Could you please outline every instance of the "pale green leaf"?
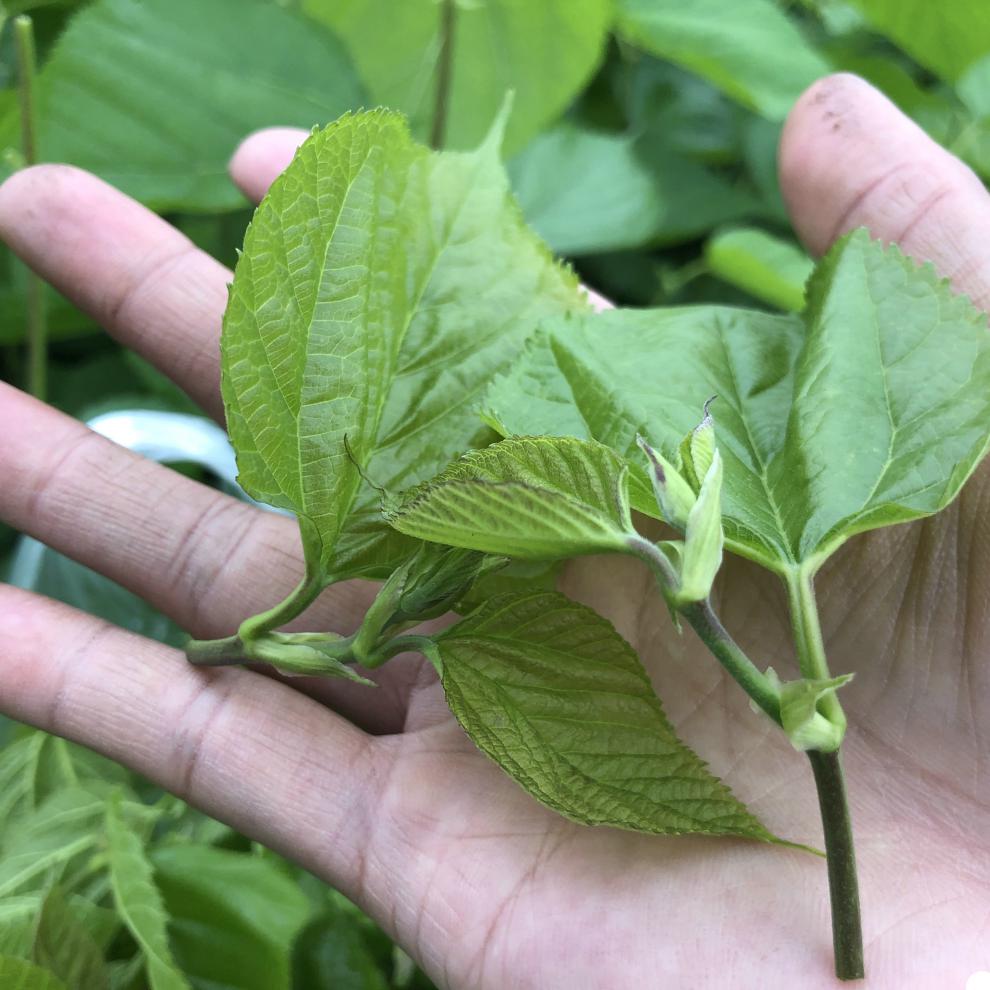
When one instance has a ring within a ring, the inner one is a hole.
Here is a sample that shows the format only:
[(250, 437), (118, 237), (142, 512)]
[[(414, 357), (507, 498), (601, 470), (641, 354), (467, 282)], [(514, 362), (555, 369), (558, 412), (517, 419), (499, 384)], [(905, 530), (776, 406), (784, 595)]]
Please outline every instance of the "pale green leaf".
[(771, 0), (733, 0), (732, 4), (717, 0), (618, 0), (618, 30), (624, 38), (655, 55), (671, 61), (703, 77), (740, 103), (773, 119), (784, 119), (797, 97), (812, 82), (829, 71), (829, 67), (785, 13)]
[(853, 6), (859, 9), (875, 29), (889, 38), (919, 63), (949, 81), (955, 80), (980, 57), (990, 53), (990, 5), (982, 0), (850, 0)]
[(557, 266), (521, 221), (498, 158), (497, 132), (475, 153), (433, 153), (412, 141), (400, 115), (380, 111), (346, 117), (310, 138), (258, 208), (237, 267), (223, 332), (223, 394), (243, 485), (254, 497), (298, 514), (310, 565), (328, 572), (381, 576), (410, 553), (413, 545), (382, 523), (379, 492), (362, 481), (361, 470), (376, 484), (398, 491), (433, 475), (458, 453), (489, 439), (474, 409), (492, 375), (509, 363), (535, 322), (543, 316), (587, 308), (572, 274)]
[[(446, 147), (471, 148), (482, 139), (509, 90), (516, 96), (506, 136), (506, 149), (516, 150), (563, 111), (592, 74), (602, 55), (612, 14), (612, 0), (485, 0), (481, 4), (456, 2), (450, 94), (446, 122)], [(304, 11), (331, 26), (345, 40), (374, 101), (407, 113), (418, 137), (425, 140), (431, 133), (436, 102), (437, 62), (440, 49), (441, 1), (429, 0), (302, 0)]]
[(106, 809), (106, 825), (111, 883), (116, 906), (127, 927), (144, 954), (151, 990), (190, 990), (189, 984), (178, 968), (172, 956), (167, 933), (168, 917), (140, 836), (122, 817), (119, 801), (111, 800)]
[(436, 639), (442, 685), (452, 711), (474, 742), (539, 801), (575, 821), (655, 833), (709, 832), (772, 840), (772, 836), (674, 733), (634, 651), (607, 622), (589, 609), (555, 593), (543, 592), (493, 599)]
[(784, 310), (799, 311), (805, 306), (805, 284), (814, 267), (812, 260), (795, 244), (756, 228), (737, 228), (717, 234), (708, 241), (705, 248), (705, 258), (712, 273), (760, 300)]
[(513, 438), (464, 455), (440, 475), (408, 493), (400, 506), (388, 516), (393, 527), (411, 536), (463, 548), (524, 559), (550, 559), (625, 549), (631, 530), (626, 483), (626, 469), (621, 459), (601, 444), (568, 438)]
[[(228, 158), (249, 132), (271, 125), (295, 125), (307, 128), (324, 123), (365, 102), (347, 52), (330, 32), (275, 3), (257, 0), (96, 0), (73, 19), (38, 75), (39, 148), (44, 159), (71, 163), (92, 171), (132, 196), (161, 209), (234, 209), (245, 201), (227, 175)], [(18, 122), (13, 112), (0, 123), (0, 149), (18, 144)]]
[(100, 949), (84, 923), (72, 909), (58, 887), (54, 885), (44, 899), (35, 932), (32, 956), (34, 961), (59, 977), (68, 990), (110, 990), (109, 974)]
[[(722, 507), (728, 548), (782, 572), (804, 563), (813, 569), (853, 533), (934, 513), (951, 501), (984, 455), (990, 439), (990, 342), (986, 318), (927, 266), (920, 268), (893, 247), (885, 248), (860, 231), (842, 240), (822, 261), (809, 285), (809, 303), (802, 319), (717, 307), (609, 313), (547, 325), (512, 372), (495, 383), (488, 399), (489, 417), (505, 434), (538, 432), (598, 439), (627, 457), (635, 472), (642, 470), (634, 447), (637, 434), (645, 435), (671, 457), (706, 397), (718, 394), (715, 416), (717, 442), (726, 466)], [(656, 516), (657, 510), (632, 487), (633, 505)]]
[(311, 914), (309, 902), (296, 883), (270, 859), (200, 845), (171, 845), (156, 850), (151, 858), (155, 872), (155, 883), (160, 891), (169, 920), (171, 943), (177, 963), (194, 984), (216, 990), (290, 990), (290, 947)]
[(527, 220), (557, 253), (572, 255), (632, 248), (655, 243), (674, 243), (700, 235), (715, 226), (749, 215), (757, 206), (755, 200), (695, 162), (653, 141), (646, 142), (629, 135), (598, 132), (570, 123), (563, 123), (537, 137), (508, 166), (514, 189)]
[(56, 976), (49, 971), (26, 960), (8, 956), (0, 955), (0, 985), (5, 990), (70, 990)]
[(31, 948), (38, 916), (41, 908), (42, 898), (40, 894), (29, 895), (7, 896), (0, 898), (0, 956), (11, 956), (27, 958), (31, 955)]

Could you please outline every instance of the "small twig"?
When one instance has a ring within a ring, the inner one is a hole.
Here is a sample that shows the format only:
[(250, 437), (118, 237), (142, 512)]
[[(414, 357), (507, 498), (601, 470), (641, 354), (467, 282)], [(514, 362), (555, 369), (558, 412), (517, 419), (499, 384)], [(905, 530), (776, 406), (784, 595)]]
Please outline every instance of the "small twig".
[(432, 148), (438, 150), (443, 147), (446, 134), (446, 126), (449, 107), (452, 76), (455, 22), (456, 18), (456, 7), (455, 0), (443, 0), (440, 13), (440, 46), (438, 55), (435, 100), (430, 142)]

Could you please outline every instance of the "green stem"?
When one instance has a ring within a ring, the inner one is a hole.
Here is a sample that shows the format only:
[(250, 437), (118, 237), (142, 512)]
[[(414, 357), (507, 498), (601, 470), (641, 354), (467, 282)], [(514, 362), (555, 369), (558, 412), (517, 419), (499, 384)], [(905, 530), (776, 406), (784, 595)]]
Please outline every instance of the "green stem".
[(245, 651), (244, 646), (239, 636), (231, 636), (214, 640), (202, 641), (191, 639), (185, 644), (185, 651), (187, 659), (196, 666), (223, 666), (244, 663), (245, 659)]
[(865, 974), (858, 882), (851, 819), (839, 753), (808, 752), (817, 787), (827, 856), (836, 976), (844, 981), (862, 979)]
[(320, 573), (308, 569), (306, 574), (297, 587), (280, 603), (268, 610), (253, 616), (242, 622), (238, 630), (238, 638), (243, 642), (251, 641), (266, 633), (283, 626), (297, 617), (311, 605), (323, 590), (332, 582)]
[[(22, 15), (14, 19), (14, 33), (18, 73), (18, 88), (21, 128), (22, 154), (27, 167), (36, 164), (38, 159), (36, 97), (36, 58), (32, 18)], [(26, 304), (28, 353), (28, 391), (43, 401), (47, 391), (47, 329), (42, 281), (29, 269), (26, 282)]]
[[(779, 694), (776, 687), (735, 642), (723, 626), (707, 600), (680, 606), (679, 612), (688, 622), (715, 657), (752, 700), (778, 725), (782, 725)], [(661, 550), (644, 538), (637, 537), (629, 542), (630, 550), (649, 564), (662, 588), (675, 588), (677, 578), (670, 563)]]
[(435, 663), (435, 655), (436, 649), (434, 640), (428, 636), (410, 634), (397, 636), (386, 642), (362, 663), (365, 668), (372, 669), (381, 666), (386, 662), (401, 653), (417, 652), (422, 654)]
[[(810, 572), (803, 568), (789, 573), (785, 580), (800, 672), (806, 679), (829, 679), (831, 675), (828, 666), (815, 596)], [(818, 707), (821, 714), (843, 731), (846, 726), (846, 717), (835, 692), (831, 692), (819, 700)]]
[(442, 0), (439, 25), (440, 45), (438, 55), (435, 100), (430, 142), (432, 148), (439, 151), (444, 145), (452, 78), (454, 38), (456, 15), (455, 0)]

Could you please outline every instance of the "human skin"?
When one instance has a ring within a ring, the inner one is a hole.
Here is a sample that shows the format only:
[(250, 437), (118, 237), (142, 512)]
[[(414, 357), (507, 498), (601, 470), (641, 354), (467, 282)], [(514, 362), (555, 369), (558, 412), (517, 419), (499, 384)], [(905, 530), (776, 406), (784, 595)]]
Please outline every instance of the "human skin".
[[(401, 657), (376, 673), (378, 691), (336, 681), (280, 680), (251, 669), (192, 669), (180, 653), (23, 590), (0, 586), (0, 712), (93, 747), (308, 868), (360, 903), (442, 986), (464, 990), (624, 990), (628, 988), (826, 988), (834, 985), (824, 862), (807, 854), (738, 839), (648, 836), (576, 826), (540, 806), (476, 749), (450, 716), (431, 668), (419, 658)], [(934, 519), (854, 538), (821, 574), (818, 586), (831, 669), (858, 673), (841, 696), (851, 722), (844, 749), (863, 891), (868, 987), (903, 990), (963, 987), (971, 972), (990, 969), (990, 469), (983, 467), (952, 506)], [(134, 590), (198, 638), (218, 637), (287, 594), (303, 572), (295, 523), (236, 501), (115, 446), (54, 410), (0, 382), (0, 518)], [(230, 274), (151, 213), (86, 173), (61, 165), (22, 170), (0, 187), (0, 237), (114, 335), (172, 377), (212, 416), (220, 420), (218, 337)], [(815, 83), (793, 109), (781, 145), (781, 180), (795, 227), (812, 252), (820, 253), (843, 231), (862, 225), (936, 267), (983, 308), (990, 306), (990, 199), (979, 181), (866, 84), (848, 75)], [(775, 727), (757, 714), (690, 632), (676, 636), (647, 571), (634, 560), (608, 558), (572, 565), (565, 590), (607, 614), (641, 654), (678, 731), (777, 834), (819, 844), (821, 833), (810, 767)], [(730, 557), (716, 589), (722, 619), (752, 657), (783, 672), (792, 661), (783, 591), (770, 575)], [(289, 159), (301, 133), (277, 129), (251, 136), (232, 159), (232, 178), (256, 200)], [(374, 589), (353, 583), (326, 591), (302, 624), (349, 632)]]

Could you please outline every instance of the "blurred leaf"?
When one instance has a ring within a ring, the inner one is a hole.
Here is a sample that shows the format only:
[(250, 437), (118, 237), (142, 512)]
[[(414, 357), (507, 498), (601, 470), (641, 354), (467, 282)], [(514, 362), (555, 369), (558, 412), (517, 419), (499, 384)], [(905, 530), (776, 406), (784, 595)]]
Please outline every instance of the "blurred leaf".
[(167, 933), (168, 917), (155, 881), (151, 865), (146, 857), (140, 835), (123, 819), (119, 800), (112, 800), (105, 806), (110, 872), (115, 903), (125, 923), (144, 953), (151, 990), (190, 990), (189, 984), (177, 967), (170, 950)]
[(798, 311), (804, 308), (805, 300), (804, 285), (814, 268), (814, 262), (795, 243), (776, 237), (757, 228), (737, 228), (716, 235), (709, 240), (705, 249), (705, 257), (713, 273), (761, 300), (784, 310)]
[(296, 990), (389, 990), (389, 983), (369, 949), (362, 930), (351, 918), (339, 911), (329, 911), (306, 926), (296, 942), (292, 958), (292, 987)]
[(977, 118), (990, 117), (990, 54), (973, 63), (958, 80), (955, 88), (959, 97), (969, 111)]
[(701, 165), (645, 139), (637, 142), (633, 137), (592, 131), (566, 122), (542, 134), (510, 163), (509, 171), (515, 193), (528, 221), (558, 254), (577, 255), (632, 248), (654, 243), (673, 243), (703, 234), (713, 226), (746, 216), (757, 207), (754, 198), (734, 188)]
[[(612, 0), (489, 0), (479, 3), (456, 1), (454, 49), (445, 146), (471, 149), (484, 138), (508, 91), (516, 93), (512, 112), (504, 142), (508, 153), (517, 150), (565, 109), (591, 75), (601, 57), (611, 19)], [(334, 28), (347, 43), (374, 102), (406, 112), (416, 136), (424, 141), (430, 134), (436, 99), (436, 72), (442, 9), (439, 0), (303, 0), (303, 10)]]
[(8, 896), (0, 898), (0, 955), (30, 958), (33, 938), (43, 897), (37, 894)]
[[(343, 47), (324, 29), (275, 4), (259, 0), (98, 0), (75, 17), (39, 74), (40, 149), (43, 159), (69, 162), (91, 170), (129, 194), (159, 209), (220, 210), (241, 207), (245, 200), (227, 176), (227, 160), (245, 134), (267, 125), (294, 125), (307, 128), (322, 123), (363, 102), (363, 94)], [(18, 144), (16, 114), (8, 114), (0, 125), (0, 148)]]
[(174, 845), (157, 849), (151, 858), (169, 922), (169, 932), (175, 958), (194, 987), (212, 990), (290, 990), (290, 954), (293, 941), (310, 916), (310, 903), (290, 878), (273, 862), (255, 855), (232, 852), (208, 846)]
[(86, 927), (74, 913), (58, 886), (53, 886), (44, 899), (34, 936), (33, 960), (60, 978), (68, 990), (109, 990), (109, 976), (99, 947)]
[(70, 990), (54, 974), (26, 960), (0, 955), (0, 986), (5, 990)]
[(771, 0), (733, 0), (732, 4), (717, 0), (618, 0), (618, 28), (621, 35), (652, 54), (675, 63), (707, 79), (740, 103), (773, 119), (783, 119), (803, 89), (830, 70), (828, 64), (805, 39), (793, 21)]
[(859, 9), (875, 29), (893, 41), (919, 63), (946, 80), (954, 81), (980, 57), (990, 53), (990, 4), (983, 0), (848, 0)]

